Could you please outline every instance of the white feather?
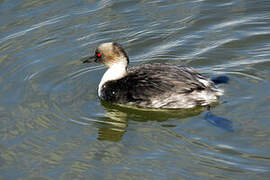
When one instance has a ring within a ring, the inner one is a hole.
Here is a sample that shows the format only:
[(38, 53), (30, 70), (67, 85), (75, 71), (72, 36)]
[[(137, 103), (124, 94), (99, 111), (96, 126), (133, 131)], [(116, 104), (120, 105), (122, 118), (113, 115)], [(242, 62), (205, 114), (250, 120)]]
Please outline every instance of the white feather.
[(127, 72), (126, 67), (127, 69), (127, 62), (125, 61), (120, 61), (114, 64), (110, 67), (109, 68), (104, 74), (99, 84), (98, 91), (98, 95), (100, 98), (101, 94), (102, 87), (106, 82), (119, 79), (125, 76)]

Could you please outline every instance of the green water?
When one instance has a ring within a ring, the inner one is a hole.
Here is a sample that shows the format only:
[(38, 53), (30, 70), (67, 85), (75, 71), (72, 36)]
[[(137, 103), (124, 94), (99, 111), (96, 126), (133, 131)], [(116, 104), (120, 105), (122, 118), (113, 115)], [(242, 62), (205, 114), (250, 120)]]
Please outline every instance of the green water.
[[(0, 4), (0, 179), (154, 179), (263, 179), (268, 180), (270, 176), (270, 67), (270, 2), (261, 0), (215, 1), (211, 0), (137, 1), (133, 0), (121, 1), (104, 0), (100, 1), (22, 0), (2, 0)], [(226, 91), (219, 104), (212, 109), (213, 114), (229, 119), (233, 124), (234, 132), (224, 130), (204, 120), (205, 109), (197, 109), (182, 111), (151, 111), (119, 107), (99, 101), (96, 90), (105, 68), (96, 64), (85, 65), (80, 62), (81, 57), (92, 54), (98, 44), (108, 41), (117, 41), (128, 51), (131, 66), (147, 62), (163, 62), (190, 65), (205, 75), (211, 77), (225, 75), (230, 78), (229, 84), (220, 85)]]

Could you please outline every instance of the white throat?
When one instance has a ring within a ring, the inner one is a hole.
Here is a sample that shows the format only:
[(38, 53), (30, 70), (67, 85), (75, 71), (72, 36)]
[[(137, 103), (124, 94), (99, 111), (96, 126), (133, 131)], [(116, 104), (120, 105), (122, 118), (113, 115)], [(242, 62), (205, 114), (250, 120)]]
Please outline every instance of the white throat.
[(100, 98), (101, 94), (101, 91), (102, 87), (106, 82), (119, 79), (125, 76), (127, 72), (127, 63), (125, 62), (120, 62), (113, 64), (104, 74), (99, 84), (98, 91), (98, 95)]

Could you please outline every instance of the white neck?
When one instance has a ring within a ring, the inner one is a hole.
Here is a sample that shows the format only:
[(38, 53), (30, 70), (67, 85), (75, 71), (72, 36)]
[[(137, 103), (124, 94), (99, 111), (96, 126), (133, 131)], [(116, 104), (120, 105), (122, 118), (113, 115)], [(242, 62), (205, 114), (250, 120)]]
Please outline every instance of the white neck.
[(125, 62), (119, 62), (114, 64), (104, 73), (104, 74), (99, 84), (98, 91), (98, 96), (101, 96), (101, 91), (102, 87), (106, 82), (119, 79), (125, 76), (127, 72), (127, 63)]

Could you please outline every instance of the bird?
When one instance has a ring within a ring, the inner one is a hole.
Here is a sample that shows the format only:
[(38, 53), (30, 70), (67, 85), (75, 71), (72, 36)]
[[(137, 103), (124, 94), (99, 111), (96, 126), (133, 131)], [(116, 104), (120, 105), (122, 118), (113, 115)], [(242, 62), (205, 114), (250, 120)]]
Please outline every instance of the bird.
[(98, 96), (101, 100), (115, 104), (145, 108), (158, 109), (185, 109), (205, 106), (208, 107), (213, 103), (218, 102), (220, 96), (224, 95), (224, 90), (217, 87), (212, 80), (204, 76), (192, 68), (184, 65), (176, 65), (168, 63), (144, 63), (128, 68), (129, 62), (129, 58), (126, 52), (122, 46), (115, 42), (106, 42), (101, 44), (97, 47), (93, 56), (87, 56), (80, 60), (84, 63), (102, 63), (108, 68), (104, 74), (98, 86)]

